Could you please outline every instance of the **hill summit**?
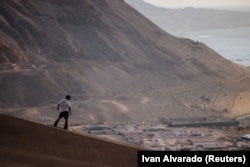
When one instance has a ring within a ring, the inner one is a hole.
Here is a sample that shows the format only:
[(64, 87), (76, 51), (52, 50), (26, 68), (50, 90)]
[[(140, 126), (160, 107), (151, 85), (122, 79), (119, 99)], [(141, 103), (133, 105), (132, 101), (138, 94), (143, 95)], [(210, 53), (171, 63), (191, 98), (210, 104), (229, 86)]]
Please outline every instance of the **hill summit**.
[[(228, 114), (240, 115), (247, 111), (240, 107), (248, 106), (249, 98), (249, 70), (239, 66), (223, 58), (205, 45), (195, 41), (177, 38), (165, 32), (135, 10), (122, 0), (42, 0), (17, 0), (15, 1), (1, 1), (0, 6), (0, 32), (1, 36), (0, 45), (1, 50), (0, 59), (1, 66), (0, 81), (1, 94), (0, 99), (1, 112), (11, 112), (21, 108), (21, 112), (15, 112), (11, 114), (20, 116), (42, 118), (52, 116), (51, 111), (58, 99), (70, 93), (73, 98), (75, 119), (94, 122), (101, 121), (157, 121), (167, 118), (180, 118), (207, 117)], [(26, 110), (25, 106), (31, 108)]]

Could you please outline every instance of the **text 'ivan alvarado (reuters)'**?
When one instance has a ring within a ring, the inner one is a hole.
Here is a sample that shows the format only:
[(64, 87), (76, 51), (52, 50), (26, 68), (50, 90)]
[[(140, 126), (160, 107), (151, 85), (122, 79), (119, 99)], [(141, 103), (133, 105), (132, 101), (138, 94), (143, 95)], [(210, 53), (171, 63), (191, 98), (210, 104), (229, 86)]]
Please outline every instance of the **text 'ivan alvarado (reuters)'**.
[(178, 166), (182, 166), (186, 164), (194, 166), (199, 166), (204, 165), (213, 167), (216, 166), (225, 167), (229, 165), (233, 165), (234, 167), (241, 166), (246, 166), (246, 167), (250, 165), (249, 160), (250, 162), (250, 152), (244, 151), (208, 151), (154, 151), (139, 151), (138, 154), (138, 167), (155, 167), (153, 166), (161, 167), (172, 164), (171, 165), (171, 167)]

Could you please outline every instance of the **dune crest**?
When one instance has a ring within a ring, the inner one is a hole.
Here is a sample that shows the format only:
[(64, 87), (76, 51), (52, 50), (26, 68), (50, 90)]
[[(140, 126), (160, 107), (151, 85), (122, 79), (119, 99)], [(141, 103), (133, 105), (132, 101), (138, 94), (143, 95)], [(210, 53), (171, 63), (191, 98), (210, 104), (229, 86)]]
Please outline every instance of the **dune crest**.
[(31, 166), (42, 167), (46, 166), (50, 167), (57, 166), (67, 166), (76, 167), (80, 166), (99, 167), (122, 167), (126, 166), (131, 167), (137, 167), (137, 150), (141, 149), (139, 148), (128, 145), (97, 138), (86, 134), (79, 134), (31, 122), (3, 115), (0, 115), (0, 166), (6, 166), (25, 167)]

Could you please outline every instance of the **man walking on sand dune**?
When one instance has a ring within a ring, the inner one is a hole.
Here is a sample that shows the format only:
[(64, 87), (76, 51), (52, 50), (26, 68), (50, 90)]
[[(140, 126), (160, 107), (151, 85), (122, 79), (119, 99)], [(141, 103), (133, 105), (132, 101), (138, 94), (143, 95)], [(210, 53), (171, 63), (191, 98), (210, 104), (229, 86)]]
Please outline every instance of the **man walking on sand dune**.
[(68, 94), (65, 98), (60, 100), (57, 105), (57, 110), (61, 112), (60, 113), (58, 119), (55, 121), (54, 126), (55, 127), (57, 127), (57, 125), (61, 118), (64, 118), (65, 120), (65, 122), (64, 129), (68, 129), (68, 118), (70, 114), (71, 116), (71, 101), (70, 103), (71, 96), (69, 95)]

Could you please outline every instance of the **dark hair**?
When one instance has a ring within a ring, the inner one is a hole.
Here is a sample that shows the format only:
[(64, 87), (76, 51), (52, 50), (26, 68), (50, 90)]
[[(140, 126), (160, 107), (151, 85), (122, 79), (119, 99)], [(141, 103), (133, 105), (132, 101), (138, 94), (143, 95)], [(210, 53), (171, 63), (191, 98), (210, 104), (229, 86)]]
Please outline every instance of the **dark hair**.
[(71, 99), (71, 96), (70, 95), (66, 95), (66, 99), (69, 100)]

